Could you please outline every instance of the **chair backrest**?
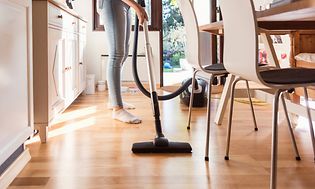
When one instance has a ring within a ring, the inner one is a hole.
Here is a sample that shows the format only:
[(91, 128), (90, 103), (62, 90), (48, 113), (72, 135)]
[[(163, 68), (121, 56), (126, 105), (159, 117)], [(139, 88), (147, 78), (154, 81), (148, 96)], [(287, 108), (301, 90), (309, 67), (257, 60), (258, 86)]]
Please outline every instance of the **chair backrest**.
[(223, 60), (226, 70), (231, 73), (235, 75), (240, 76), (245, 79), (255, 81), (260, 83), (264, 83), (263, 82), (258, 73), (258, 45), (257, 24), (254, 7), (252, 0), (220, 0), (220, 6), (222, 13), (224, 28), (224, 56)]
[(198, 68), (201, 67), (200, 62), (200, 55), (199, 50), (200, 48), (199, 31), (197, 19), (192, 3), (190, 0), (177, 0), (178, 5), (184, 21), (185, 26), (186, 38), (186, 44), (185, 53), (186, 59), (190, 65), (191, 64), (194, 68)]

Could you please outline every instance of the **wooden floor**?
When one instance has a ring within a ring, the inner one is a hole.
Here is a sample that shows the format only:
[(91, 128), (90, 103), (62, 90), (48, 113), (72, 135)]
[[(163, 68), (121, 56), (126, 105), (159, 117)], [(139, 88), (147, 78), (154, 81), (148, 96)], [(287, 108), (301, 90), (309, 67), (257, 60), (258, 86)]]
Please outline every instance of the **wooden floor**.
[[(56, 122), (50, 130), (48, 144), (41, 144), (36, 136), (28, 144), (32, 157), (30, 162), (13, 182), (8, 189), (33, 189), (37, 188), (60, 189), (100, 189), (115, 188), (126, 189), (130, 188), (139, 189), (161, 188), (166, 189), (176, 188), (187, 189), (265, 189), (269, 187), (271, 124), (271, 105), (255, 106), (260, 131), (255, 132), (253, 126), (248, 104), (235, 103), (235, 116), (232, 134), (231, 156), (229, 161), (225, 161), (224, 158), (227, 115), (222, 126), (211, 125), (211, 153), (209, 162), (204, 162), (204, 155), (206, 123), (205, 108), (194, 109), (193, 113), (192, 130), (186, 131), (187, 108), (179, 103), (179, 99), (161, 103), (162, 121), (166, 136), (173, 141), (189, 141), (193, 149), (193, 154), (136, 155), (131, 152), (131, 146), (134, 142), (150, 140), (154, 137), (153, 120), (149, 100), (142, 95), (136, 93), (124, 95), (127, 101), (136, 105), (137, 109), (131, 111), (143, 119), (143, 123), (139, 125), (131, 125), (120, 123), (111, 119), (111, 111), (106, 109), (107, 96), (104, 92), (98, 94), (79, 97)], [(278, 183), (278, 188), (287, 189), (315, 189), (315, 165), (313, 159), (308, 127), (303, 121), (294, 129), (302, 159), (302, 161), (295, 160), (283, 114), (280, 112), (280, 121)], [(215, 112), (218, 101), (213, 99), (211, 112)]]

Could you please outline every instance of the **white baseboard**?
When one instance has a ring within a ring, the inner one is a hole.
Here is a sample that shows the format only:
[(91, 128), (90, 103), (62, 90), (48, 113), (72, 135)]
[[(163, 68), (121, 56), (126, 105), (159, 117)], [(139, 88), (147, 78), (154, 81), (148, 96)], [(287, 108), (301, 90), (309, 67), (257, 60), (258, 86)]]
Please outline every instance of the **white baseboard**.
[(1, 175), (0, 180), (0, 189), (6, 189), (10, 184), (17, 176), (22, 170), (29, 161), (31, 158), (30, 154), (28, 149), (25, 149), (23, 153), (15, 160), (5, 172)]

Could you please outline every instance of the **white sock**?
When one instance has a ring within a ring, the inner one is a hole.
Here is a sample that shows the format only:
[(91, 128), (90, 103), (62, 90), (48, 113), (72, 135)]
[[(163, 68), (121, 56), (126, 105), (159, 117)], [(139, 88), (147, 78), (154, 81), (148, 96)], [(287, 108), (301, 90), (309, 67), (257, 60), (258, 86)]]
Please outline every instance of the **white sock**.
[(135, 116), (130, 113), (124, 109), (119, 109), (121, 110), (113, 111), (112, 117), (117, 120), (127, 123), (134, 124), (138, 124), (142, 122), (142, 120)]
[[(126, 109), (135, 109), (135, 106), (132, 104), (128, 104), (130, 103), (123, 102), (123, 108)], [(107, 108), (109, 109), (113, 109), (112, 105), (109, 103), (108, 102)]]

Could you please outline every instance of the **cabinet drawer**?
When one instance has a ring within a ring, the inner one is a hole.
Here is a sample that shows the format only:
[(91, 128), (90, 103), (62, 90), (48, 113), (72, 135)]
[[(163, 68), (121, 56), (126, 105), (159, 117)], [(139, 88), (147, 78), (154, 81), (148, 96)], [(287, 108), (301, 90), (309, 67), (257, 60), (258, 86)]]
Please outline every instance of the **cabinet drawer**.
[(48, 23), (51, 25), (53, 25), (69, 31), (77, 32), (78, 30), (78, 19), (75, 17), (55, 6), (56, 5), (49, 4), (48, 7)]
[(296, 67), (311, 68), (315, 69), (315, 63), (313, 62), (308, 62), (300, 60), (297, 60), (296, 63)]
[(79, 33), (86, 34), (87, 28), (87, 23), (81, 20), (79, 20)]
[(62, 10), (53, 5), (49, 4), (48, 5), (48, 20), (49, 24), (51, 24), (62, 27), (63, 25), (63, 20), (64, 14)]

